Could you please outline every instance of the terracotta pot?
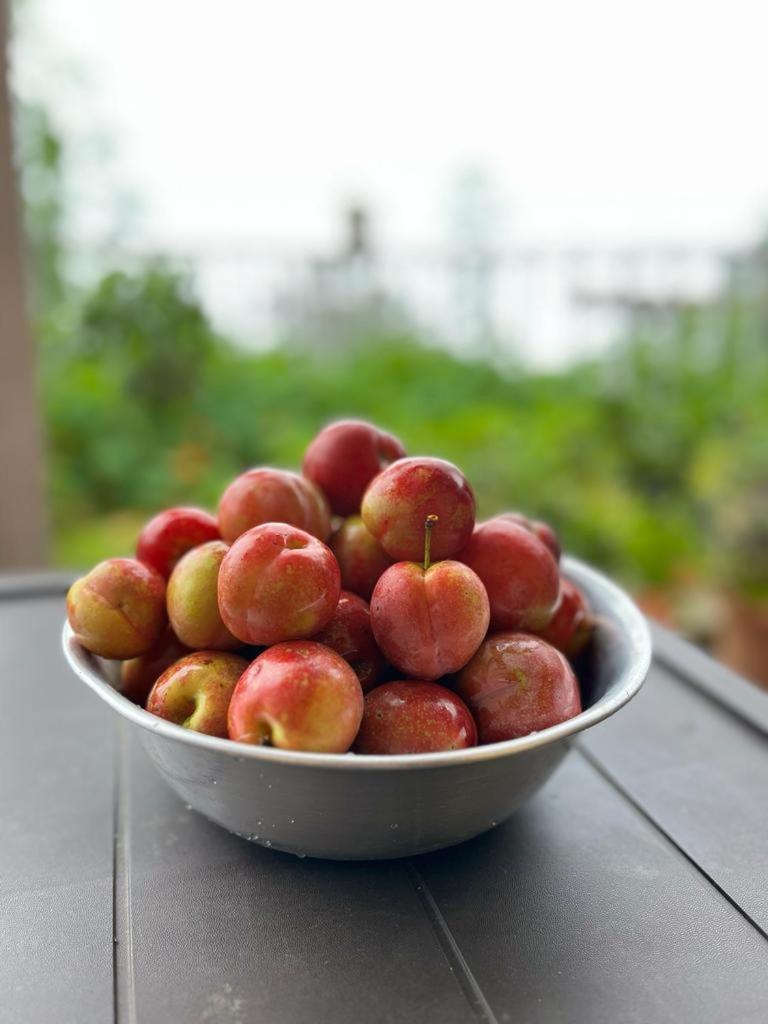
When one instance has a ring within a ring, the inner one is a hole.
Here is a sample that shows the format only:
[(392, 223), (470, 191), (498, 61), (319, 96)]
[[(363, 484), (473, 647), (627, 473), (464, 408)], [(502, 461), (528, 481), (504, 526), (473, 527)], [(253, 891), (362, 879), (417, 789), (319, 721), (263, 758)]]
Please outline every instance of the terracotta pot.
[(633, 594), (636, 602), (646, 616), (671, 629), (676, 628), (677, 624), (672, 605), (672, 601), (669, 589), (647, 587)]
[(714, 651), (715, 657), (762, 687), (768, 689), (768, 601), (755, 601), (733, 593), (725, 595), (724, 606), (723, 627), (717, 638)]

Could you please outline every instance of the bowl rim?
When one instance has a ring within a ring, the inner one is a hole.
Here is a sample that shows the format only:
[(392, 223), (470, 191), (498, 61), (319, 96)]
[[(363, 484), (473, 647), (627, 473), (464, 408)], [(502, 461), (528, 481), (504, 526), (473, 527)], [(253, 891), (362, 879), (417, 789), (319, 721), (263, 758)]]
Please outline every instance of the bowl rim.
[(578, 585), (586, 584), (588, 590), (598, 590), (610, 602), (614, 619), (629, 647), (627, 668), (622, 686), (614, 692), (610, 691), (576, 716), (563, 722), (522, 737), (485, 745), (444, 752), (390, 755), (357, 754), (350, 752), (339, 754), (284, 750), (274, 747), (256, 746), (192, 731), (153, 715), (123, 696), (104, 677), (94, 656), (77, 641), (66, 619), (62, 635), (62, 646), (66, 660), (76, 675), (123, 718), (152, 734), (242, 760), (268, 761), (304, 767), (349, 770), (398, 770), (435, 767), (481, 762), (531, 750), (563, 739), (603, 721), (634, 697), (646, 678), (651, 662), (651, 637), (645, 618), (628, 595), (604, 574), (572, 556), (563, 556), (562, 573)]

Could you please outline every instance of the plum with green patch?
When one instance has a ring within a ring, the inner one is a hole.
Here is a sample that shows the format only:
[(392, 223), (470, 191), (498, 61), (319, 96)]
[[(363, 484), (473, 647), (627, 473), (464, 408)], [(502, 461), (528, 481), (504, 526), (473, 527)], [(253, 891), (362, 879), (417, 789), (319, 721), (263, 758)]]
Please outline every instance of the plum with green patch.
[(267, 523), (253, 528), (238, 538), (223, 558), (218, 576), (218, 604), (223, 622), (232, 634), (245, 644), (266, 646), (284, 641), (312, 637), (329, 622), (337, 606), (341, 588), (339, 567), (333, 554), (325, 544), (305, 531), (282, 523)]
[(242, 642), (228, 630), (221, 617), (218, 604), (218, 580), (221, 564), (229, 548), (224, 542), (219, 540), (200, 545), (184, 555), (174, 568), (167, 585), (167, 606), (170, 623), (179, 640), (190, 648), (200, 650), (236, 650)]
[(474, 715), (481, 745), (524, 736), (570, 719), (582, 710), (578, 683), (571, 667), (562, 653), (539, 637), (519, 632), (500, 632), (489, 636), (459, 675), (455, 687)]
[(228, 716), (228, 734), (231, 739), (248, 744), (268, 744), (282, 749), (344, 754), (349, 749), (357, 733), (363, 713), (363, 695), (359, 680), (349, 664), (336, 652), (315, 641), (277, 643), (256, 658), (238, 682), (230, 704)]
[(159, 717), (193, 731), (222, 738), (227, 737), (227, 711), (236, 685), (249, 663), (237, 655), (215, 651), (206, 651), (189, 654), (173, 664), (157, 679), (147, 699), (146, 710)]
[(120, 677), (120, 693), (134, 703), (144, 706), (153, 685), (164, 671), (177, 661), (188, 654), (192, 653), (190, 649), (182, 644), (169, 625), (152, 649), (145, 654), (122, 662)]
[(149, 652), (159, 640), (167, 623), (165, 599), (166, 583), (157, 571), (137, 560), (128, 558), (113, 558), (101, 562), (88, 573), (73, 583), (67, 594), (67, 609), (68, 621), (79, 643), (93, 653), (105, 658), (122, 660), (134, 658)]

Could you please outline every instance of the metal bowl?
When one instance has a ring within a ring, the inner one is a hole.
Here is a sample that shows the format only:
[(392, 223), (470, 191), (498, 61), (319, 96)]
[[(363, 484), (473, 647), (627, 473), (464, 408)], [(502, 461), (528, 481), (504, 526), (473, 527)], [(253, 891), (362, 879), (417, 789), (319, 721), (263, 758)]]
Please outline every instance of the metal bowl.
[(571, 720), (515, 740), (444, 753), (392, 756), (315, 754), (252, 746), (199, 734), (155, 717), (122, 696), (113, 686), (114, 666), (91, 655), (75, 639), (67, 624), (62, 635), (65, 655), (74, 672), (135, 729), (162, 776), (187, 804), (229, 831), (267, 847), (303, 856), (336, 859), (372, 859), (408, 856), (460, 843), (489, 829), (508, 817), (547, 780), (568, 750), (567, 738), (611, 716), (636, 694), (647, 674), (652, 647), (644, 618), (626, 594), (603, 575), (572, 558), (563, 559), (563, 573), (586, 592), (598, 619), (595, 637), (579, 671), (585, 710)]

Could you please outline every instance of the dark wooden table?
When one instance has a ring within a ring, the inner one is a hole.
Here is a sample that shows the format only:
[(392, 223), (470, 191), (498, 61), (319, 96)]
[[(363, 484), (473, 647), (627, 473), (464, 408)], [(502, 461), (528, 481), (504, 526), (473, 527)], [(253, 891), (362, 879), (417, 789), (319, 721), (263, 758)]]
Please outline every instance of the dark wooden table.
[(516, 817), (492, 833), (457, 848), (403, 862), (337, 863), (293, 859), (235, 839), (189, 810), (169, 791), (111, 713), (68, 672), (58, 648), (65, 582), (61, 577), (27, 577), (0, 581), (0, 1020), (5, 1024), (256, 1022), (270, 1024), (358, 1022), (536, 1022), (732, 1024), (768, 1022), (768, 697), (668, 634), (657, 631), (653, 670), (640, 696), (614, 718), (582, 736), (554, 778)]

